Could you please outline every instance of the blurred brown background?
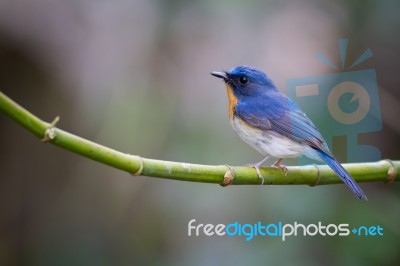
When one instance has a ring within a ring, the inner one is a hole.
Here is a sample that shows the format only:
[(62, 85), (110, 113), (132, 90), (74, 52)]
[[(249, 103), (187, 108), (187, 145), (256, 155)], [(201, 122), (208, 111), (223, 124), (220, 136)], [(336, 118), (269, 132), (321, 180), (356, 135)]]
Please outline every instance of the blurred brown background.
[[(369, 47), (375, 55), (358, 68), (373, 68), (377, 71), (381, 109), (384, 126), (383, 131), (364, 135), (361, 139), (380, 148), (383, 158), (399, 159), (400, 67), (400, 6), (397, 1), (238, 1), (82, 1), (72, 0), (46, 1), (2, 0), (0, 4), (0, 90), (45, 121), (51, 121), (57, 114), (62, 118), (58, 126), (70, 132), (124, 152), (150, 158), (206, 164), (223, 164), (240, 165), (260, 159), (259, 154), (240, 141), (231, 129), (227, 119), (227, 101), (223, 84), (208, 74), (213, 70), (226, 70), (241, 64), (252, 65), (266, 71), (284, 92), (287, 79), (333, 72), (314, 58), (318, 50), (339, 62), (337, 39), (349, 38), (348, 60), (353, 61)], [(400, 232), (399, 221), (400, 188), (398, 184), (369, 183), (361, 185), (369, 198), (369, 202), (360, 202), (343, 184), (311, 188), (307, 186), (242, 186), (222, 188), (217, 185), (178, 182), (146, 177), (134, 177), (42, 142), (0, 113), (0, 265), (234, 265), (268, 264), (291, 265), (337, 265), (344, 262), (353, 265), (398, 265)], [(283, 242), (278, 238), (258, 237), (249, 242), (239, 237), (187, 237), (187, 222), (193, 218), (203, 223), (258, 222), (349, 223), (355, 226), (381, 225), (384, 229), (384, 237), (296, 237)]]

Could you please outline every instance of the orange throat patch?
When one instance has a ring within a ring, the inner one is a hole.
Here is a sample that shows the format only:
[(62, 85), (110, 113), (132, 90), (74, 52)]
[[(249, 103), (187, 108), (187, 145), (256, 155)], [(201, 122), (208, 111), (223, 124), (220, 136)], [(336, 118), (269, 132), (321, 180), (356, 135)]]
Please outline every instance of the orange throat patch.
[(228, 106), (229, 117), (231, 121), (233, 118), (234, 108), (235, 108), (237, 103), (237, 99), (230, 85), (227, 82), (226, 87), (228, 98), (229, 108)]

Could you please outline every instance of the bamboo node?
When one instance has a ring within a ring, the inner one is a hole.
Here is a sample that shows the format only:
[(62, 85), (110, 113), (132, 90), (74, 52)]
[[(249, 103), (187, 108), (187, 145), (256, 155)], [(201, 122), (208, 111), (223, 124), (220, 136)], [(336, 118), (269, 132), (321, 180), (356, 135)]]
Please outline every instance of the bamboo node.
[(387, 178), (385, 182), (386, 183), (390, 183), (394, 182), (398, 174), (397, 169), (393, 163), (390, 159), (385, 159), (384, 161), (388, 162), (390, 166), (389, 166), (387, 174)]
[(223, 183), (219, 185), (222, 185), (220, 186), (225, 187), (232, 184), (233, 183), (234, 175), (233, 169), (228, 165), (224, 165), (228, 168), (227, 169), (224, 175)]
[(140, 166), (139, 169), (134, 173), (130, 173), (134, 176), (138, 176), (141, 175), (142, 172), (144, 167), (143, 158), (137, 155), (132, 155), (140, 162)]
[(317, 177), (315, 182), (311, 184), (308, 185), (311, 187), (313, 187), (318, 185), (320, 181), (321, 176), (320, 174), (320, 170), (318, 166), (319, 165), (314, 164), (313, 165), (317, 170)]

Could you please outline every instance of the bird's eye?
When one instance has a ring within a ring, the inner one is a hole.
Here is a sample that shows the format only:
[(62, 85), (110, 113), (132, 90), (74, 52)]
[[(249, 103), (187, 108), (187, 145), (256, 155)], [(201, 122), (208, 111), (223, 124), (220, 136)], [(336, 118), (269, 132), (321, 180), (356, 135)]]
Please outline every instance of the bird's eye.
[(243, 85), (247, 83), (248, 83), (248, 78), (244, 76), (240, 76), (242, 77), (239, 77), (239, 83)]

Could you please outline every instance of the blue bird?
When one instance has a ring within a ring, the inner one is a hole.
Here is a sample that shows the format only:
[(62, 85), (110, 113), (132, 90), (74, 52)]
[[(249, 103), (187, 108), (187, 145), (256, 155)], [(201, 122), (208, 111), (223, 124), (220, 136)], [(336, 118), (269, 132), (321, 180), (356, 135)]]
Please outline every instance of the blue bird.
[(280, 92), (266, 74), (252, 67), (244, 66), (238, 66), (226, 72), (210, 72), (214, 76), (223, 79), (226, 85), (229, 104), (229, 119), (234, 130), (242, 140), (251, 146), (264, 156), (262, 160), (254, 164), (248, 165), (255, 168), (260, 179), (264, 180), (259, 169), (262, 163), (271, 156), (279, 159), (271, 166), (283, 169), (287, 174), (287, 168), (281, 164), (283, 158), (294, 158), (304, 155), (312, 159), (323, 161), (331, 168), (354, 193), (360, 199), (367, 200), (367, 197), (352, 177), (334, 157), (321, 134), (314, 124), (298, 106), (289, 98)]

